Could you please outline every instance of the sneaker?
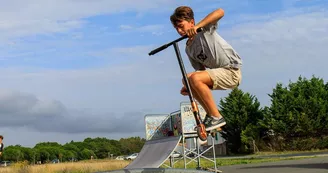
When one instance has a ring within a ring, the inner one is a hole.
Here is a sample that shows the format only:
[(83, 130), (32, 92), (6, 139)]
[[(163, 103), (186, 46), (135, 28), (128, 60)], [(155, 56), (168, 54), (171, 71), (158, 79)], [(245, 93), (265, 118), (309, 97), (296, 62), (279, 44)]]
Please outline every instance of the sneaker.
[[(206, 124), (210, 123), (211, 119), (211, 115), (210, 117), (207, 113), (206, 115), (203, 121), (202, 121), (205, 126), (206, 129)], [(194, 130), (197, 131), (197, 126), (196, 127), (195, 125)]]
[(220, 119), (217, 119), (219, 120), (212, 118), (214, 117), (209, 116), (207, 121), (205, 122), (204, 120), (204, 126), (205, 124), (206, 131), (210, 131), (216, 129), (225, 125), (226, 124), (225, 120), (221, 115)]
[(210, 123), (211, 119), (211, 116), (207, 114), (206, 113), (205, 119), (204, 117), (203, 124), (206, 126), (204, 127), (208, 127), (206, 125)]

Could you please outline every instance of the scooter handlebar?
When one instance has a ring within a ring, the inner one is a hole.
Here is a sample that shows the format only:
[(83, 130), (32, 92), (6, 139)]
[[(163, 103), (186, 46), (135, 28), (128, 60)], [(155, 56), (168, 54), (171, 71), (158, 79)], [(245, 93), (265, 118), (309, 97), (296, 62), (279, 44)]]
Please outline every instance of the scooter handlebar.
[[(153, 55), (165, 49), (171, 45), (176, 42), (178, 42), (184, 39), (188, 38), (188, 36), (186, 35), (183, 36), (169, 43), (163, 45), (153, 50), (149, 53), (149, 56)], [(198, 34), (199, 32), (203, 31), (203, 28), (198, 28), (197, 31)]]
[(153, 50), (149, 53), (149, 56), (153, 55), (167, 48), (168, 46), (169, 48), (169, 44), (164, 44), (164, 45)]

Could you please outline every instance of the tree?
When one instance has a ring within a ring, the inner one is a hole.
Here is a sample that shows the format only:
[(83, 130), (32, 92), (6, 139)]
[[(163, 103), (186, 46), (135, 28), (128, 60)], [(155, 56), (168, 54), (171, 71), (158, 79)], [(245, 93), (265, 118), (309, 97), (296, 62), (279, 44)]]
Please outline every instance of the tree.
[(5, 149), (3, 153), (3, 158), (4, 160), (15, 161), (19, 161), (20, 157), (21, 157), (21, 153), (19, 149), (16, 149), (18, 148), (13, 146), (10, 146), (6, 147), (6, 151)]
[(263, 120), (263, 113), (260, 108), (260, 104), (255, 96), (249, 94), (244, 92), (238, 88), (235, 88), (225, 99), (221, 99), (219, 107), (221, 113), (225, 119), (227, 124), (223, 126), (221, 134), (223, 138), (227, 140), (228, 145), (228, 149), (233, 153), (237, 153), (250, 152), (253, 150), (254, 146), (253, 147), (254, 141), (260, 140), (261, 129), (263, 128), (259, 126), (259, 120)]
[(129, 154), (137, 152), (139, 152), (143, 146), (145, 142), (145, 139), (138, 137), (132, 137), (128, 138), (121, 138), (119, 141), (122, 147), (122, 154)]
[(85, 149), (82, 150), (81, 154), (81, 158), (79, 159), (83, 160), (86, 160), (91, 158), (91, 156), (95, 156), (95, 153), (92, 151), (85, 148)]
[(277, 84), (276, 87), (270, 95), (272, 103), (270, 107), (271, 120), (271, 127), (274, 131), (276, 135), (279, 135), (286, 139), (299, 138), (308, 136), (319, 137), (323, 135), (328, 133), (328, 118), (327, 114), (328, 106), (328, 95), (327, 84), (325, 85), (323, 80), (315, 77), (314, 76), (309, 80), (300, 76), (296, 82), (290, 82), (288, 87), (283, 87), (281, 83)]
[(44, 163), (48, 162), (50, 160), (49, 156), (50, 158), (50, 153), (46, 150), (48, 149), (42, 148), (40, 150), (39, 148), (40, 160), (43, 164)]

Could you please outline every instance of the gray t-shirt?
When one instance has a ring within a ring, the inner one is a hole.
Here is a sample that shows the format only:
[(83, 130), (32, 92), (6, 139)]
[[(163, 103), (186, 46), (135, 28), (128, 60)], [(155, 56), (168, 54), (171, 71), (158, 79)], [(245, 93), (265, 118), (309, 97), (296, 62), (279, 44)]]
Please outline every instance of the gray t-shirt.
[(217, 27), (218, 27), (218, 23), (210, 25), (205, 27), (203, 32), (198, 33), (192, 41), (189, 46), (187, 45), (185, 50), (194, 69), (197, 70), (205, 70), (205, 67), (210, 69), (223, 67), (232, 66), (238, 68), (240, 68), (242, 64), (242, 61), (240, 57), (230, 44), (225, 41), (216, 31)]

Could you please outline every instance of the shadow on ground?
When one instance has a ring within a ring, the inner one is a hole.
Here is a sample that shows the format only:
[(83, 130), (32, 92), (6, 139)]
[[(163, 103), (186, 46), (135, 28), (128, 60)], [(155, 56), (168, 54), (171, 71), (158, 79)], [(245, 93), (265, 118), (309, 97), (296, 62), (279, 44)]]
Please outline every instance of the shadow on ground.
[(267, 169), (274, 168), (300, 168), (317, 169), (328, 169), (328, 163), (314, 163), (310, 164), (290, 164), (276, 165), (272, 165), (258, 166), (244, 167), (239, 169), (246, 169), (263, 168), (261, 169), (265, 168), (269, 168)]

